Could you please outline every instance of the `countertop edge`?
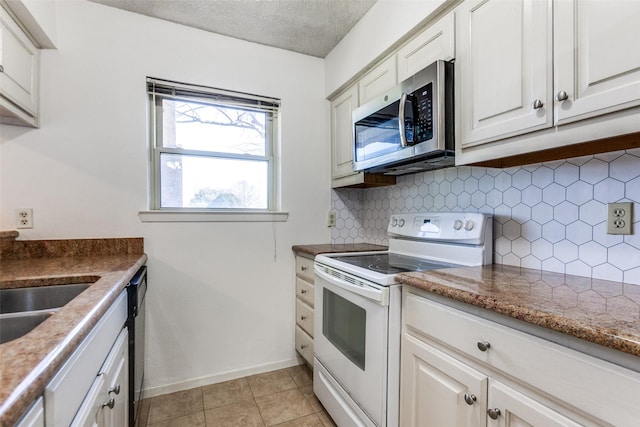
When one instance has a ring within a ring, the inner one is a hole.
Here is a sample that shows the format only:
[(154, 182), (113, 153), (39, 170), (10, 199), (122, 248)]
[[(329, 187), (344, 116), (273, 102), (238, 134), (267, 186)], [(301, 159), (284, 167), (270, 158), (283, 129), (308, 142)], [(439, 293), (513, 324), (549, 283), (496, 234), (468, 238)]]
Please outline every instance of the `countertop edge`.
[(636, 342), (637, 337), (632, 337), (612, 329), (588, 325), (575, 320), (552, 313), (512, 303), (500, 301), (494, 297), (483, 295), (433, 282), (421, 277), (415, 277), (408, 274), (400, 274), (395, 277), (398, 282), (460, 302), (468, 304), (554, 331), (558, 332), (634, 356), (640, 356), (640, 345)]
[(126, 286), (128, 282), (141, 266), (145, 265), (147, 258), (147, 254), (142, 254), (138, 260), (122, 273), (121, 277), (106, 291), (104, 295), (69, 334), (63, 338), (59, 344), (43, 357), (37, 365), (33, 368), (1, 403), (0, 408), (0, 426), (13, 426), (24, 414), (35, 400), (44, 393), (46, 385), (63, 365), (115, 301)]
[(384, 251), (388, 249), (388, 246), (366, 243), (350, 243), (345, 244), (312, 244), (292, 245), (292, 251), (299, 254), (305, 254), (314, 257), (320, 254), (328, 253), (355, 252)]

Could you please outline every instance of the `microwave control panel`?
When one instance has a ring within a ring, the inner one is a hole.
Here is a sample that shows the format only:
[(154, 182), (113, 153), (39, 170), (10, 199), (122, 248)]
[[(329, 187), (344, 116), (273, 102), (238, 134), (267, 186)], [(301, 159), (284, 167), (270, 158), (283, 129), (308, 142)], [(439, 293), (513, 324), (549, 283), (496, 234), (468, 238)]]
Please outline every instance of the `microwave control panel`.
[(434, 129), (433, 124), (433, 83), (428, 83), (428, 84), (413, 92), (411, 97), (414, 103), (414, 142), (417, 143), (427, 141), (433, 138), (433, 133)]

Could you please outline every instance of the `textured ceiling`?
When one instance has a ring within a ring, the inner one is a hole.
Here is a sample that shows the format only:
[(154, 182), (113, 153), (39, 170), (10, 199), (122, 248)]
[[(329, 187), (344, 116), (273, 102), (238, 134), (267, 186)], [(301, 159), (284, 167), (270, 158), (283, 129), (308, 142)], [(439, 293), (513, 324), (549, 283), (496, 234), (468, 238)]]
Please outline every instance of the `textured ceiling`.
[(94, 2), (220, 34), (240, 39), (323, 58), (328, 54), (370, 8), (377, 0), (89, 0)]

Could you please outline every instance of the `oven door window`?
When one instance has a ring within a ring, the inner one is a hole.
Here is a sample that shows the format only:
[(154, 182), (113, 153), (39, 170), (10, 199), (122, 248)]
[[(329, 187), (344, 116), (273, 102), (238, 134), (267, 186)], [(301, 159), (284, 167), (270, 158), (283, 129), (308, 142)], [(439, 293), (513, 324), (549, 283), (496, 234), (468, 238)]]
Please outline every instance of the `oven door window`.
[(366, 319), (366, 312), (363, 308), (332, 292), (328, 288), (323, 288), (323, 303), (322, 326), (323, 334), (341, 353), (362, 370), (365, 370)]

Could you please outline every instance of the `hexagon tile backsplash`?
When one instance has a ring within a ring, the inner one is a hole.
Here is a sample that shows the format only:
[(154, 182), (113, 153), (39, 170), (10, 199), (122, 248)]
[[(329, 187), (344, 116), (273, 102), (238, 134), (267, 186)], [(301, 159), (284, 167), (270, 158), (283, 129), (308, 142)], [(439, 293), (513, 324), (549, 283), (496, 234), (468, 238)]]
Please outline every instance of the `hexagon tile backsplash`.
[[(344, 243), (361, 242), (387, 244), (386, 228), (391, 214), (425, 211), (464, 211), (490, 213), (494, 215), (494, 262), (589, 277), (640, 284), (640, 149), (629, 150), (503, 169), (463, 166), (399, 177), (396, 186), (370, 189), (337, 189), (332, 191), (332, 208), (337, 214), (336, 226), (332, 231), (332, 243)], [(634, 203), (634, 215), (633, 236), (607, 235), (606, 230), (607, 202), (630, 201)]]

